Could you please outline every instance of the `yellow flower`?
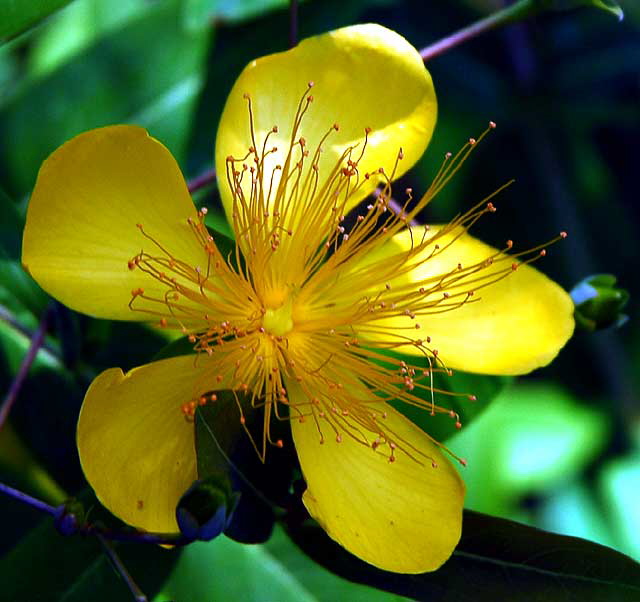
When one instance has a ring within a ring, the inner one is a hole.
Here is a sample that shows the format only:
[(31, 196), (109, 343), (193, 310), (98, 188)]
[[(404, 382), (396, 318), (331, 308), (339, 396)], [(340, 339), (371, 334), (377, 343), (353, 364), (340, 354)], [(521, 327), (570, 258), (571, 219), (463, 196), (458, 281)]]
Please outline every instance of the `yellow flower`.
[[(148, 531), (176, 531), (175, 504), (197, 476), (192, 415), (201, 397), (209, 404), (217, 389), (234, 389), (240, 402), (264, 407), (264, 440), (258, 450), (262, 456), (273, 442), (269, 427), (272, 415), (287, 415), (307, 487), (303, 502), (329, 535), (365, 561), (388, 570), (411, 573), (436, 569), (448, 558), (459, 539), (464, 486), (441, 446), (384, 401), (394, 397), (436, 414), (450, 410), (424, 398), (430, 391), (430, 374), (455, 368), (490, 374), (520, 374), (550, 362), (573, 332), (572, 303), (563, 290), (527, 264), (538, 252), (513, 257), (471, 238), (466, 229), (493, 206), (484, 203), (445, 226), (406, 226), (447, 181), (471, 147), (450, 160), (417, 206), (397, 214), (389, 208), (390, 183), (415, 163), (427, 146), (436, 120), (436, 101), (431, 79), (415, 49), (395, 33), (374, 24), (350, 27), (305, 40), (296, 49), (255, 60), (242, 72), (226, 103), (216, 141), (216, 164), (222, 199), (236, 238), (236, 254), (223, 256), (193, 205), (181, 173), (169, 152), (141, 128), (119, 125), (86, 132), (57, 149), (43, 164), (30, 202), (23, 244), (23, 264), (45, 290), (72, 308), (100, 318), (151, 321), (165, 328), (179, 328), (190, 336), (198, 353), (145, 364), (125, 374), (114, 368), (99, 375), (88, 389), (79, 420), (77, 440), (84, 473), (102, 502), (124, 521)], [(350, 217), (348, 212), (377, 188), (376, 199)], [(389, 351), (416, 356), (413, 365), (391, 358)]]

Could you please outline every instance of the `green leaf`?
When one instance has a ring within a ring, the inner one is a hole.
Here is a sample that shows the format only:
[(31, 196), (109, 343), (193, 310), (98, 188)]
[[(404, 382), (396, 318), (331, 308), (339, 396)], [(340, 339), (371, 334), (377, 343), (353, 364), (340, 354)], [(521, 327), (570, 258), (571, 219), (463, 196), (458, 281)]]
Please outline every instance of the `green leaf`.
[(5, 42), (14, 37), (70, 2), (72, 0), (40, 0), (36, 1), (20, 0), (0, 0), (0, 43)]
[(328, 537), (320, 526), (311, 521), (286, 527), (289, 535), (312, 559), (337, 574), (351, 580), (415, 599), (433, 602), (490, 602), (521, 599), (551, 602), (568, 602), (574, 600), (585, 602), (634, 602), (640, 599), (640, 565), (617, 551), (582, 539), (557, 535), (507, 520), (465, 510), (461, 541), (450, 559), (437, 572), (418, 575), (404, 575), (382, 571), (356, 558)]
[(153, 602), (167, 602), (173, 600), (196, 602), (209, 602), (213, 600), (241, 600), (245, 602), (262, 602), (266, 600), (276, 600), (280, 602), (332, 602), (339, 600), (354, 602), (398, 602), (404, 598), (348, 581), (330, 572), (302, 553), (281, 528), (277, 527), (269, 541), (261, 545), (245, 546), (223, 537), (207, 544), (197, 543), (190, 545), (183, 553), (161, 594)]
[(599, 476), (600, 489), (610, 511), (611, 522), (617, 533), (617, 539), (620, 543), (620, 548), (637, 559), (640, 559), (640, 541), (637, 536), (640, 531), (640, 506), (638, 502), (638, 492), (640, 488), (640, 451), (635, 454), (613, 460), (606, 464)]
[(237, 444), (244, 433), (240, 423), (233, 391), (224, 391), (216, 391), (216, 400), (198, 408), (196, 412), (195, 421), (198, 477), (203, 478), (219, 477), (222, 482), (233, 470), (231, 457)]
[[(433, 388), (435, 392), (432, 397), (430, 389), (414, 388), (412, 393), (424, 401), (427, 408), (421, 408), (393, 399), (387, 400), (393, 407), (438, 441), (443, 441), (460, 431), (456, 424), (458, 419), (463, 426), (468, 425), (488, 407), (493, 399), (512, 381), (511, 377), (481, 375), (454, 371), (449, 375), (434, 371), (432, 381), (427, 377), (423, 377), (420, 382)], [(420, 364), (419, 357), (384, 351), (383, 354), (393, 358), (394, 362), (377, 362), (395, 370), (398, 361), (404, 361), (407, 365), (416, 366)], [(428, 408), (432, 402), (453, 412), (453, 417), (447, 414), (437, 414), (432, 416)], [(425, 361), (424, 368), (429, 368)]]
[(185, 336), (170, 342), (164, 347), (154, 356), (152, 361), (158, 361), (162, 359), (185, 355), (195, 354), (194, 348), (194, 344)]
[[(87, 602), (110, 602), (130, 599), (130, 594), (126, 586), (112, 568), (98, 541), (92, 537), (63, 537), (54, 529), (52, 520), (47, 519), (34, 529), (10, 552), (0, 559), (0, 582), (2, 586), (2, 599), (20, 602)], [(163, 584), (178, 556), (178, 551), (163, 549), (157, 546), (141, 546), (137, 544), (117, 545), (117, 551), (127, 569), (145, 594), (154, 595)]]
[(23, 268), (20, 262), (22, 234), (24, 226), (24, 221), (15, 204), (1, 188), (0, 190), (0, 302), (16, 313), (24, 308), (39, 318), (46, 306), (48, 297)]
[[(233, 238), (234, 234), (233, 230), (228, 221), (224, 213), (217, 211), (209, 211), (206, 216), (205, 221), (206, 226), (216, 234), (216, 243), (224, 256), (226, 256), (226, 252), (233, 250), (235, 246)], [(223, 244), (221, 245), (221, 241), (218, 239), (222, 237)]]
[[(207, 36), (208, 31), (190, 32), (181, 27), (180, 18), (181, 3), (176, 0), (167, 2), (147, 3), (147, 10), (121, 27), (100, 38), (83, 52), (72, 56), (71, 60), (45, 76), (25, 79), (19, 89), (0, 113), (0, 136), (15, 143), (0, 147), (0, 158), (7, 175), (7, 189), (17, 197), (25, 193), (32, 187), (39, 165), (55, 148), (70, 138), (88, 129), (113, 123), (135, 123), (145, 127), (168, 147), (180, 163), (183, 159), (196, 100), (202, 83)], [(47, 119), (34, 120), (33, 115), (38, 114), (43, 105), (49, 108)]]
[(479, 419), (459, 433), (447, 443), (453, 451), (468, 460), (468, 465), (460, 472), (468, 485), (467, 506), (480, 511), (503, 514), (511, 512), (518, 497), (536, 492), (544, 492), (573, 476), (595, 457), (604, 444), (608, 433), (608, 422), (603, 414), (578, 403), (569, 393), (552, 384), (526, 384), (522, 383), (505, 391)]
[[(589, 487), (578, 481), (569, 481), (566, 485), (554, 490), (544, 498), (540, 507), (536, 509), (536, 523), (538, 527), (557, 533), (580, 537), (611, 547), (617, 548), (621, 551), (632, 555), (629, 550), (619, 545), (613, 535), (610, 526), (609, 512), (603, 512), (603, 507)], [(633, 529), (631, 521), (624, 521)], [(635, 535), (637, 529), (631, 531)]]
[(19, 262), (5, 257), (0, 247), (0, 303), (8, 307), (13, 311), (18, 312), (24, 308), (38, 318), (42, 315), (47, 305), (49, 298), (28, 273), (23, 268)]
[(236, 22), (242, 21), (259, 16), (274, 9), (282, 8), (288, 5), (288, 0), (185, 0), (183, 18), (187, 27), (194, 29), (205, 27), (214, 19), (220, 19), (225, 21)]
[(20, 258), (21, 252), (22, 234), (25, 222), (20, 214), (16, 205), (13, 201), (1, 187), (0, 189), (0, 252), (7, 258), (16, 260)]
[(113, 0), (76, 0), (64, 10), (52, 17), (30, 41), (28, 61), (28, 72), (30, 77), (38, 76), (54, 69), (71, 58), (73, 54), (80, 53), (100, 37), (122, 25), (147, 9), (146, 0), (129, 0), (125, 2), (113, 2)]

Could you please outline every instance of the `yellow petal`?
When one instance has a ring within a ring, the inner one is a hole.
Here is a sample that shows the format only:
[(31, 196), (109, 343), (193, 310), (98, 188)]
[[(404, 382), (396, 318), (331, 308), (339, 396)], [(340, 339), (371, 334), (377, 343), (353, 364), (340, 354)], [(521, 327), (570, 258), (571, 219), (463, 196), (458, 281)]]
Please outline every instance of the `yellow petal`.
[(177, 257), (193, 265), (203, 261), (204, 252), (189, 229), (185, 219), (194, 216), (195, 210), (179, 168), (169, 151), (142, 128), (131, 126), (111, 126), (83, 133), (57, 149), (42, 165), (29, 205), (23, 241), (22, 259), (26, 269), (46, 291), (73, 309), (102, 318), (133, 320), (150, 318), (147, 314), (132, 312), (128, 307), (132, 289), (142, 287), (148, 295), (162, 296), (168, 288), (137, 270), (129, 271), (127, 262), (142, 249), (151, 253), (160, 254), (154, 244), (142, 235), (136, 224), (142, 224), (145, 231)]
[[(347, 146), (363, 143), (365, 127), (372, 128), (365, 156), (359, 166), (360, 174), (383, 167), (391, 175), (400, 147), (404, 152), (404, 159), (400, 162), (395, 178), (409, 169), (423, 153), (430, 139), (436, 121), (437, 105), (432, 80), (415, 48), (396, 33), (374, 23), (347, 27), (304, 40), (293, 49), (254, 60), (242, 72), (229, 95), (219, 126), (216, 144), (216, 166), (221, 182), (220, 191), (228, 216), (232, 214), (232, 197), (225, 178), (227, 156), (243, 158), (252, 144), (245, 93), (251, 96), (256, 137), (256, 148), (261, 149), (265, 135), (276, 124), (279, 133), (270, 135), (268, 148), (277, 147), (265, 160), (265, 172), (268, 181), (276, 164), (284, 165), (298, 104), (309, 83), (314, 81), (313, 98), (296, 138), (305, 137), (311, 158), (323, 137), (336, 122), (341, 130), (332, 132), (324, 146), (319, 165), (320, 182), (329, 175)], [(373, 176), (352, 200), (350, 207), (373, 190), (380, 178)], [(274, 172), (276, 184), (281, 172)]]
[[(382, 569), (404, 573), (417, 573), (435, 570), (450, 556), (460, 537), (464, 486), (456, 471), (426, 434), (393, 409), (381, 404), (381, 410), (387, 410), (387, 419), (378, 419), (388, 432), (393, 432), (397, 439), (431, 457), (437, 464), (436, 468), (424, 457), (418, 456), (420, 463), (399, 449), (395, 450), (396, 461), (390, 462), (387, 453), (371, 448), (344, 434), (339, 444), (334, 437), (325, 436), (325, 442), (320, 445), (317, 425), (309, 417), (302, 423), (294, 419), (291, 423), (296, 448), (307, 486), (303, 499), (308, 511), (334, 539), (354, 555)], [(291, 397), (296, 388), (290, 382), (287, 388)], [(378, 434), (363, 432), (372, 442)]]
[(182, 416), (181, 406), (210, 388), (207, 384), (207, 362), (193, 355), (172, 358), (148, 364), (134, 369), (125, 374), (118, 368), (109, 369), (98, 376), (91, 385), (84, 400), (78, 424), (77, 441), (83, 471), (99, 500), (114, 514), (127, 523), (147, 531), (176, 532), (175, 507), (180, 497), (197, 477), (194, 439), (194, 425)]
[[(574, 330), (573, 305), (570, 297), (561, 287), (530, 265), (522, 264), (506, 277), (474, 292), (473, 301), (453, 309), (439, 313), (418, 314), (415, 321), (421, 324), (420, 337), (431, 336), (430, 348), (436, 349), (447, 367), (471, 372), (509, 375), (526, 373), (550, 362), (569, 339)], [(404, 286), (408, 282), (414, 283), (413, 289), (419, 288), (425, 280), (453, 272), (458, 264), (469, 266), (496, 255), (498, 251), (464, 232), (449, 245), (461, 231), (457, 229), (437, 238), (422, 251), (418, 257), (424, 259), (433, 253), (435, 244), (440, 245), (440, 251), (407, 274), (391, 281), (392, 288)], [(367, 258), (367, 264), (398, 253), (398, 263), (405, 251), (411, 248), (411, 237), (408, 230), (398, 234), (388, 243)], [(404, 315), (383, 321), (385, 326), (404, 335), (410, 319)], [(415, 346), (409, 345), (401, 349), (408, 353), (421, 353)], [(430, 227), (429, 234), (434, 236), (443, 226)], [(494, 260), (494, 266), (499, 265), (502, 254)], [(506, 262), (507, 268), (516, 260)], [(469, 283), (468, 288), (473, 289), (474, 285)]]

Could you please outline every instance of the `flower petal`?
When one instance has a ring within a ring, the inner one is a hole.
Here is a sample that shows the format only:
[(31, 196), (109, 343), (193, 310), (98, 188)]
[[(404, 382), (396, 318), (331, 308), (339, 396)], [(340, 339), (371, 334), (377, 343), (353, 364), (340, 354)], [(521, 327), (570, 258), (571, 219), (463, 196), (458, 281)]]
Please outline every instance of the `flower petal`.
[[(417, 313), (416, 321), (421, 325), (420, 334), (423, 339), (428, 335), (431, 339), (430, 347), (435, 348), (447, 367), (471, 372), (509, 375), (526, 373), (550, 362), (569, 339), (574, 330), (573, 305), (570, 297), (561, 287), (530, 265), (520, 264), (517, 269), (498, 281), (474, 292), (473, 301), (446, 311)], [(417, 289), (426, 280), (450, 273), (459, 265), (470, 266), (495, 256), (494, 265), (507, 256), (490, 247), (466, 233), (457, 229), (440, 236), (417, 256), (425, 261), (409, 273), (391, 281), (391, 287), (400, 287), (411, 281)], [(367, 258), (367, 263), (385, 259), (397, 267), (398, 263), (392, 260), (397, 252), (399, 263), (412, 244), (411, 233), (407, 230), (398, 234), (388, 243)], [(410, 317), (398, 316), (379, 323), (405, 336)], [(414, 345), (402, 346), (402, 352), (422, 354)], [(432, 226), (428, 232), (434, 236), (443, 226)], [(516, 260), (510, 258), (506, 264), (508, 269)], [(440, 250), (433, 255), (435, 243), (440, 246)]]
[(181, 406), (207, 390), (207, 362), (200, 357), (189, 355), (158, 361), (133, 369), (125, 374), (118, 368), (106, 370), (93, 381), (85, 397), (78, 422), (77, 441), (82, 468), (98, 499), (114, 514), (129, 524), (148, 531), (178, 532), (174, 509), (180, 497), (196, 478), (196, 460), (193, 423), (187, 422), (181, 412)]
[(195, 210), (179, 168), (169, 151), (142, 128), (131, 126), (111, 126), (83, 133), (60, 147), (43, 163), (29, 204), (23, 242), (23, 265), (46, 291), (73, 309), (102, 318), (133, 320), (150, 318), (147, 314), (132, 312), (128, 307), (132, 290), (142, 286), (148, 295), (162, 296), (168, 288), (137, 270), (129, 271), (127, 262), (142, 250), (158, 253), (157, 247), (135, 226), (140, 222), (146, 232), (178, 258), (192, 265), (203, 261), (204, 252), (189, 229), (185, 219), (195, 216)]
[[(314, 99), (305, 115), (296, 140), (302, 135), (310, 152), (309, 163), (322, 138), (336, 122), (341, 129), (330, 134), (319, 162), (320, 183), (330, 174), (346, 147), (357, 143), (362, 148), (365, 128), (372, 128), (365, 155), (359, 165), (360, 175), (383, 167), (390, 175), (401, 147), (405, 158), (399, 163), (395, 178), (407, 171), (422, 155), (430, 139), (436, 121), (437, 105), (432, 80), (415, 48), (396, 33), (374, 23), (347, 27), (306, 39), (293, 49), (254, 60), (242, 72), (229, 95), (219, 126), (216, 145), (216, 168), (221, 180), (220, 192), (229, 218), (232, 212), (232, 194), (224, 179), (227, 157), (243, 158), (252, 144), (246, 94), (250, 95), (252, 101), (256, 149), (261, 149), (265, 135), (277, 124), (278, 134), (270, 134), (268, 148), (277, 147), (265, 159), (267, 180), (277, 164), (284, 165), (291, 138), (292, 128), (300, 100), (310, 82), (315, 83), (312, 92)], [(352, 199), (348, 209), (374, 189), (381, 178), (375, 176)], [(280, 171), (273, 173), (277, 184)]]
[[(395, 449), (396, 461), (390, 463), (388, 455), (344, 435), (340, 444), (332, 437), (326, 437), (323, 444), (319, 443), (318, 427), (313, 419), (291, 421), (293, 436), (307, 487), (303, 500), (309, 512), (333, 538), (350, 552), (381, 569), (404, 573), (417, 573), (435, 570), (447, 560), (460, 539), (464, 486), (455, 469), (428, 436), (396, 411), (385, 405), (387, 417), (381, 424), (399, 440), (432, 458), (438, 465), (434, 468), (430, 461), (418, 456), (422, 463)], [(290, 396), (295, 389), (290, 382), (287, 386)], [(365, 433), (373, 441), (378, 433)]]

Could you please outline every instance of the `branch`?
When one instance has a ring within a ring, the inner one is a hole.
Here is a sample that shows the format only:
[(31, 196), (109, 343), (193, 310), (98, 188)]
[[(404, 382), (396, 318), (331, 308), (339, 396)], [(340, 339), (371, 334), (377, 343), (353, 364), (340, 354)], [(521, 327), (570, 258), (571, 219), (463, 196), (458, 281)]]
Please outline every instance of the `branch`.
[(532, 0), (519, 0), (513, 4), (454, 33), (420, 50), (420, 55), (423, 61), (427, 62), (433, 58), (446, 52), (450, 49), (493, 29), (518, 21), (522, 20), (535, 14), (541, 10)]
[(29, 350), (24, 358), (22, 363), (0, 408), (0, 430), (1, 430), (16, 400), (20, 390), (35, 359), (39, 350), (43, 344), (52, 311), (51, 304), (45, 311), (41, 319), (38, 327), (31, 339)]

